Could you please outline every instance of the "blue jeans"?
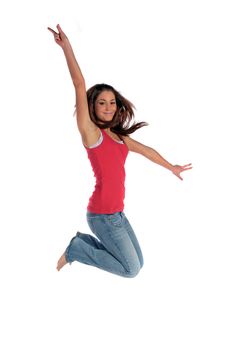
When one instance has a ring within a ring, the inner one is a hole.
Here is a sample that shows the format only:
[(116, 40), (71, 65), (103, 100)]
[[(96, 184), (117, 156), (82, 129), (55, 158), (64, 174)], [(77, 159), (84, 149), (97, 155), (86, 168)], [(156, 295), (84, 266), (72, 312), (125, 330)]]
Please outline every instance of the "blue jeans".
[(85, 264), (91, 265), (117, 275), (125, 277), (135, 277), (139, 272), (143, 264), (143, 258), (141, 250), (135, 234), (128, 220), (123, 212), (117, 212), (113, 214), (96, 214), (87, 212), (87, 221), (90, 228), (96, 237), (79, 232), (72, 239), (65, 252), (65, 256), (68, 263), (72, 263), (74, 261), (78, 261)]

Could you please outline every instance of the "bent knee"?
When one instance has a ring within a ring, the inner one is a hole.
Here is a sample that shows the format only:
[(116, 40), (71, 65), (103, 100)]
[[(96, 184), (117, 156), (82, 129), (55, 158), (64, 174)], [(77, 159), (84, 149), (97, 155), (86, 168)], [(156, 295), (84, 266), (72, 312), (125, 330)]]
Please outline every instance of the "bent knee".
[(133, 265), (130, 267), (129, 268), (126, 272), (126, 277), (131, 278), (132, 278), (136, 277), (139, 273), (141, 269), (141, 265), (138, 263), (134, 265)]
[(143, 257), (140, 261), (140, 269), (143, 267), (144, 263)]

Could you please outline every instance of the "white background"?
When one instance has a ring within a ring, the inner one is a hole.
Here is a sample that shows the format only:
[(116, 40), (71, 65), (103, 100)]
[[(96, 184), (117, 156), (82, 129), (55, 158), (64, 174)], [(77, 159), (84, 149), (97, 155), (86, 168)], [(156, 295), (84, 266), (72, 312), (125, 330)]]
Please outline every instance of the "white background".
[[(185, 0), (141, 1), (119, 0), (33, 1), (2, 1), (0, 12), (1, 51), (0, 78), (1, 95), (0, 112), (0, 140), (1, 160), (0, 185), (1, 217), (0, 225), (1, 299), (0, 312), (2, 321), (0, 347), (5, 350), (28, 349), (108, 349), (209, 350), (234, 349), (233, 328), (234, 324), (233, 281), (233, 147), (233, 72), (233, 12), (230, 1)], [(136, 121), (147, 121), (150, 125), (139, 130), (132, 137), (154, 148), (173, 164), (193, 163), (194, 169), (183, 174), (184, 181), (179, 180), (166, 170), (136, 154), (129, 154), (126, 165), (126, 189), (125, 212), (134, 229), (141, 244), (145, 260), (144, 268), (135, 279), (125, 279), (76, 262), (57, 273), (56, 268), (57, 260), (77, 231), (90, 233), (86, 220), (86, 207), (94, 185), (94, 178), (73, 117), (75, 99), (74, 90), (61, 48), (56, 45), (46, 26), (55, 27), (59, 22), (71, 41), (89, 88), (93, 84), (104, 82), (112, 85), (136, 105)]]

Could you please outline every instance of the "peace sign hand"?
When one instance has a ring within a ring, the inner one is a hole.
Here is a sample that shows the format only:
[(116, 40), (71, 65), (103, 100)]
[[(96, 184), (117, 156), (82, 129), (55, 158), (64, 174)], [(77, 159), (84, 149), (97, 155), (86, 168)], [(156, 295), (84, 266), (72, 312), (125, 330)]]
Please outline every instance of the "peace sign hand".
[(173, 166), (171, 171), (172, 171), (173, 174), (177, 176), (180, 180), (184, 180), (183, 179), (180, 174), (181, 172), (192, 169), (191, 163), (188, 164), (183, 166), (175, 165)]
[(46, 28), (54, 35), (54, 39), (57, 44), (62, 48), (64, 48), (66, 43), (70, 41), (68, 39), (67, 37), (63, 31), (62, 30), (59, 24), (56, 26), (58, 30), (58, 33), (51, 28), (50, 27)]

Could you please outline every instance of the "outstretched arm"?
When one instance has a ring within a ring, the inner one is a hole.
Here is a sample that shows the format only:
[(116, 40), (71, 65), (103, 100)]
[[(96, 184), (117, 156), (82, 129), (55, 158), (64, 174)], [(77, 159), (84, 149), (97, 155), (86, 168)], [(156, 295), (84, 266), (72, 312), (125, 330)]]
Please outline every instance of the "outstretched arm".
[(180, 174), (182, 172), (186, 170), (192, 169), (191, 163), (183, 166), (175, 165), (173, 165), (170, 163), (160, 155), (157, 151), (152, 148), (145, 145), (135, 140), (128, 136), (123, 137), (122, 135), (122, 137), (129, 150), (140, 154), (157, 164), (160, 165), (169, 170), (180, 179), (183, 180), (183, 179)]
[(48, 26), (48, 30), (53, 34), (55, 42), (61, 47), (64, 53), (73, 84), (74, 84), (76, 95), (76, 112), (78, 128), (81, 133), (82, 134), (94, 128), (94, 125), (91, 120), (89, 114), (87, 96), (86, 91), (85, 80), (83, 76), (80, 68), (75, 56), (71, 45), (68, 38), (59, 25), (57, 25), (57, 32)]
[(73, 83), (75, 87), (81, 84), (85, 84), (85, 81), (80, 68), (76, 59), (71, 45), (68, 38), (64, 32), (62, 30), (60, 25), (55, 26), (57, 27), (58, 33), (51, 28), (49, 26), (48, 29), (54, 36), (55, 41), (63, 50), (67, 63)]

